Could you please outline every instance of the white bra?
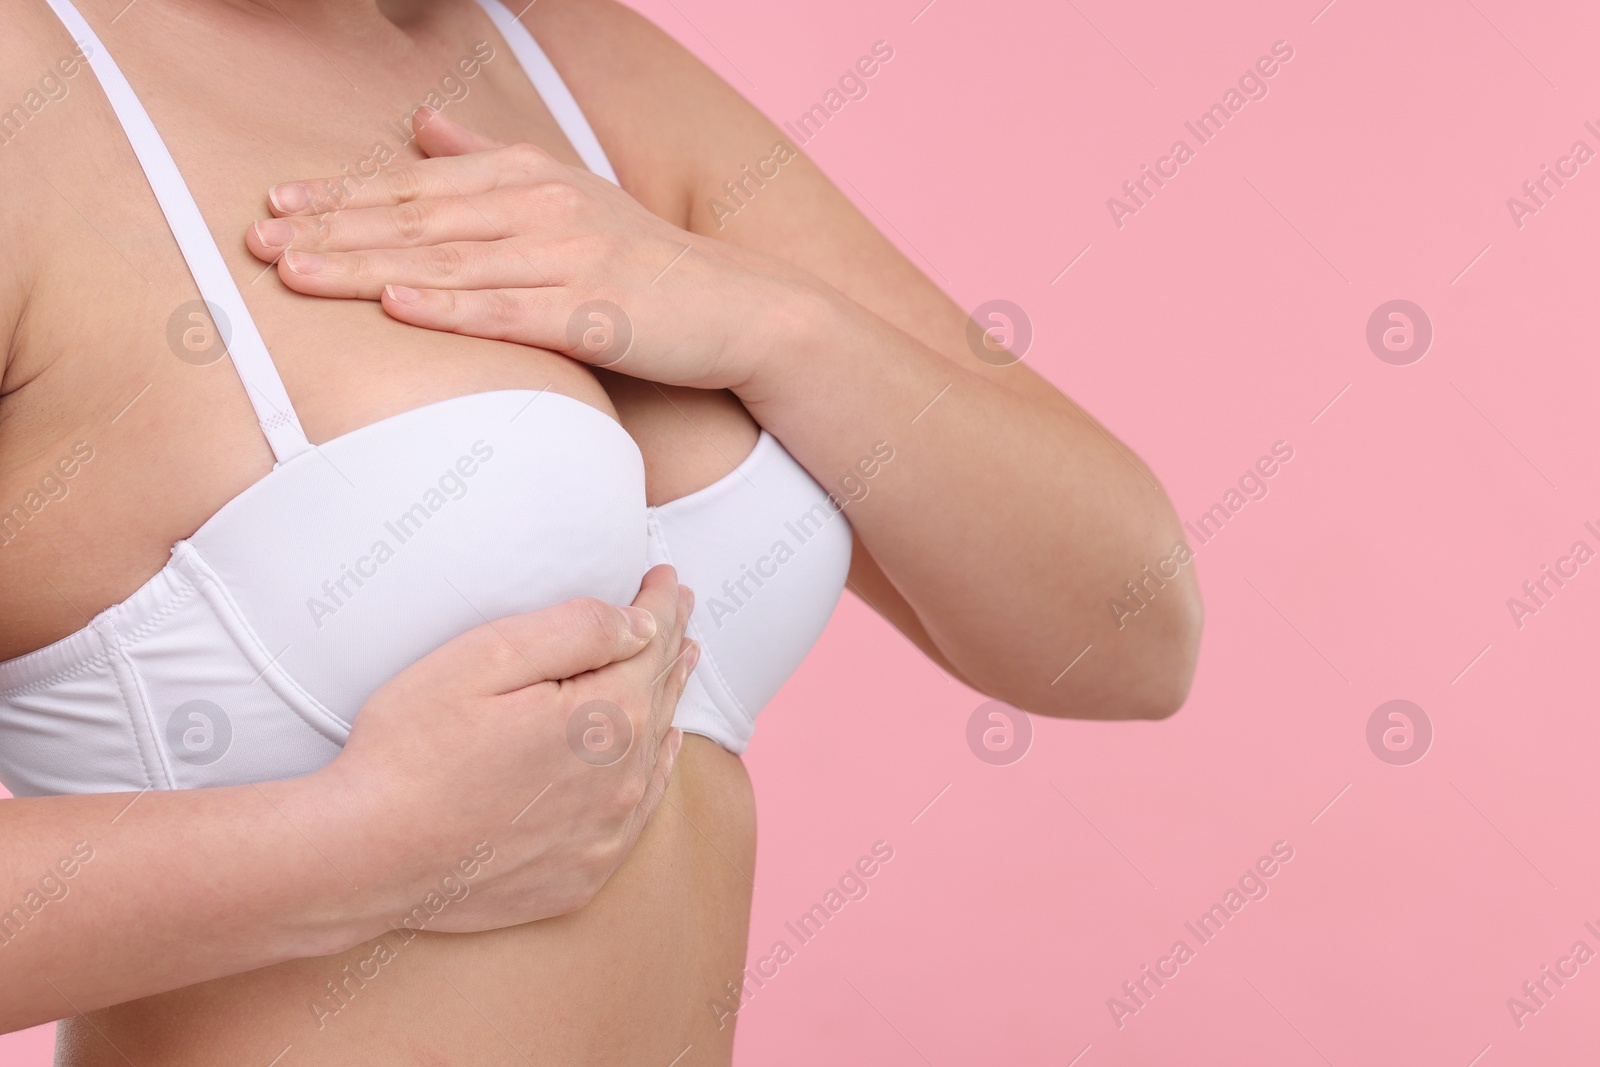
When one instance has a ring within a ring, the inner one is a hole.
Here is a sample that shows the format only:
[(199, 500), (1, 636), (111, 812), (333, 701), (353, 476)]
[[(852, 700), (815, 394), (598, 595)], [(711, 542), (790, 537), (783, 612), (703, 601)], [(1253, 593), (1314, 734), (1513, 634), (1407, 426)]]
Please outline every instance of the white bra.
[[(761, 709), (809, 652), (837, 603), (849, 565), (851, 533), (839, 509), (775, 439), (763, 431), (753, 452), (727, 477), (680, 500), (647, 508), (642, 457), (631, 437), (607, 414), (555, 393), (511, 390), (463, 396), (411, 410), (314, 446), (308, 442), (269, 354), (180, 173), (133, 91), (92, 29), (68, 0), (48, 0), (85, 52), (138, 156), (202, 295), (232, 327), (228, 349), (275, 455), (276, 467), (173, 548), (169, 563), (131, 596), (65, 639), (0, 665), (0, 779), (16, 796), (199, 787), (292, 777), (312, 772), (335, 756), (362, 704), (389, 676), (481, 622), (589, 595), (629, 604), (648, 566), (668, 561), (699, 595), (690, 628), (703, 653), (677, 710), (676, 725), (742, 753)], [(615, 173), (574, 99), (537, 43), (498, 0), (480, 0), (587, 166), (615, 182)]]

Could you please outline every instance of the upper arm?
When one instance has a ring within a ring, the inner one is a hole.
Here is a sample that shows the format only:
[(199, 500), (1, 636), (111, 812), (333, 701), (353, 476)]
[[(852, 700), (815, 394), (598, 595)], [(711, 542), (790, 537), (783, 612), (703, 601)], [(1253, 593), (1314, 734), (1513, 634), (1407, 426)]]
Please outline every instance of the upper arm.
[[(623, 185), (657, 214), (688, 229), (791, 262), (958, 364), (1032, 398), (1063, 404), (1062, 395), (1024, 364), (996, 367), (977, 360), (967, 346), (968, 315), (879, 231), (776, 124), (662, 30), (615, 0), (540, 0), (523, 18), (552, 55), (611, 155)], [(745, 176), (773, 157), (778, 143), (788, 144), (792, 158), (780, 165), (769, 162), (765, 171), (778, 174), (759, 186)], [(562, 55), (592, 54), (580, 42), (606, 41), (604, 58), (561, 64)], [(741, 208), (725, 188), (731, 181), (755, 190)], [(660, 175), (673, 176), (664, 188)]]
[[(789, 261), (969, 371), (987, 377), (1034, 402), (1070, 405), (1056, 389), (1021, 363), (997, 368), (977, 359), (967, 346), (968, 316), (886, 238), (780, 129), (727, 83), (656, 26), (614, 0), (542, 0), (523, 18), (555, 60), (612, 158), (622, 184), (653, 212), (686, 229)], [(915, 611), (857, 537), (849, 578), (850, 589), (951, 675), (962, 679), (932, 639)], [(779, 143), (789, 146), (777, 174), (758, 187), (744, 176), (765, 161), (768, 174)], [(562, 53), (577, 56), (584, 41), (607, 41), (604, 60), (562, 64)], [(736, 211), (724, 183), (743, 180), (754, 191)]]
[[(714, 73), (690, 57), (699, 96), (712, 102), (701, 111), (691, 200), (691, 230), (791, 262), (961, 367), (1030, 399), (1058, 405), (1067, 401), (1054, 387), (1021, 362), (1000, 366), (978, 359), (971, 350), (968, 314), (909, 259), (777, 125)], [(869, 59), (894, 54), (886, 48)]]

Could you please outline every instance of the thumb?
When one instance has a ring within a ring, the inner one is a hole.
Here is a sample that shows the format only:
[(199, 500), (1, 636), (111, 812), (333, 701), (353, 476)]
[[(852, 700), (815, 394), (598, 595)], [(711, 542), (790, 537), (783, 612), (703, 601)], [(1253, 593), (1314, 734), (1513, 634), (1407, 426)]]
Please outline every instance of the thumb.
[(447, 117), (431, 108), (421, 107), (413, 113), (413, 126), (419, 147), (429, 157), (451, 156), (504, 147), (502, 144), (475, 132)]

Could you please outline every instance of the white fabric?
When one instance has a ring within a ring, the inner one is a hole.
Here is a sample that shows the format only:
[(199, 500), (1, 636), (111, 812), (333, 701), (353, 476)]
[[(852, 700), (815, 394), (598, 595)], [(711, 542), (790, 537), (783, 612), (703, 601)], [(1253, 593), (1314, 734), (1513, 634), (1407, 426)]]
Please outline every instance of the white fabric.
[[(765, 432), (737, 470), (705, 489), (657, 508), (645, 506), (643, 459), (632, 439), (608, 415), (559, 394), (511, 390), (468, 395), (414, 409), (289, 456), (174, 548), (170, 562), (127, 600), (106, 610), (73, 636), (0, 665), (0, 780), (17, 795), (202, 787), (298, 776), (333, 758), (363, 702), (386, 678), (480, 622), (590, 594), (620, 605), (631, 601), (649, 564), (671, 562), (699, 595), (689, 631), (704, 647), (674, 722), (735, 752), (744, 752), (758, 714), (816, 641), (843, 589), (852, 546), (848, 524), (809, 475)], [(192, 227), (183, 249), (205, 297), (235, 288), (198, 213), (183, 224), (169, 204), (194, 206), (163, 147), (139, 156), (170, 220)], [(99, 42), (66, 0), (50, 0), (72, 33), (93, 43), (108, 94), (127, 96), (117, 114), (142, 119), (148, 150), (160, 140)], [(256, 373), (295, 416), (263, 347)], [(256, 334), (241, 301), (232, 323), (237, 338)], [(562, 128), (584, 120), (573, 102)]]

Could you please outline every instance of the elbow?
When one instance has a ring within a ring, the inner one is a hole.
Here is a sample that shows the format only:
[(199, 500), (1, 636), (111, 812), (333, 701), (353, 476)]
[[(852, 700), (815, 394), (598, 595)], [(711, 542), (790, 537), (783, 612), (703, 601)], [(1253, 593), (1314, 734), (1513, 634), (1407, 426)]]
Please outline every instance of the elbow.
[(1205, 608), (1200, 600), (1200, 586), (1191, 583), (1180, 598), (1175, 598), (1158, 634), (1144, 657), (1140, 679), (1131, 681), (1126, 718), (1172, 718), (1189, 699), (1189, 691), (1194, 687), (1195, 671), (1200, 663), (1200, 634), (1205, 628)]
[[(1203, 627), (1203, 608), (1197, 585), (1190, 584), (1179, 596), (1166, 598), (1158, 618), (1139, 617), (1139, 632), (1113, 630), (1099, 637), (1080, 666), (1048, 686), (1024, 696), (1017, 706), (1028, 712), (1048, 717), (1106, 721), (1167, 720), (1186, 704), (1196, 672)], [(1092, 662), (1088, 657), (1103, 647), (1106, 652)]]
[(1180, 655), (1174, 655), (1170, 660), (1154, 664), (1134, 677), (1127, 677), (1120, 683), (1097, 686), (1098, 692), (1075, 692), (1042, 695), (1019, 706), (1031, 713), (1048, 717), (1095, 721), (1160, 721), (1170, 718), (1183, 707), (1189, 696), (1194, 672), (1192, 659), (1187, 661)]
[(1164, 721), (1182, 708), (1189, 696), (1197, 668), (1203, 625), (1203, 608), (1197, 587), (1192, 587), (1186, 596), (1178, 600), (1150, 648), (1143, 654), (1137, 677), (1128, 679), (1128, 695), (1123, 702), (1123, 713), (1112, 717)]
[(1181, 596), (1168, 600), (1166, 612), (1149, 634), (1149, 639), (1133, 658), (1133, 663), (1123, 671), (1121, 681), (1109, 695), (1106, 709), (1109, 713), (1098, 718), (1165, 721), (1181, 709), (1189, 697), (1197, 667), (1203, 624), (1203, 607), (1197, 586), (1191, 583)]
[(1158, 721), (1168, 719), (1183, 707), (1190, 693), (1194, 674), (1194, 663), (1191, 658), (1186, 665), (1177, 656), (1172, 662), (1153, 667), (1149, 673), (1130, 689), (1127, 695), (1112, 702), (1104, 715), (1095, 717), (1110, 719)]

